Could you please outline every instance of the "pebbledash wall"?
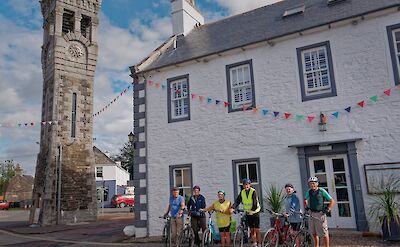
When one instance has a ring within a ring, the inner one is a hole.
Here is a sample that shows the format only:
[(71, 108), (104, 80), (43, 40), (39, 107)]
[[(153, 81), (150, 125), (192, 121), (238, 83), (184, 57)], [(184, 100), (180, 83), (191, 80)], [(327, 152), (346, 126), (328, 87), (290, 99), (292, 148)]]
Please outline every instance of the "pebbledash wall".
[[(336, 120), (328, 121), (326, 132), (319, 132), (316, 119), (311, 125), (305, 121), (285, 120), (242, 111), (228, 113), (228, 109), (214, 104), (200, 103), (198, 99), (190, 101), (190, 120), (168, 123), (167, 91), (143, 85), (139, 87), (146, 103), (139, 112), (145, 112), (146, 118), (140, 121), (140, 127), (147, 132), (138, 138), (147, 142), (139, 155), (147, 158), (147, 173), (142, 185), (147, 187), (145, 199), (147, 203), (142, 220), (148, 218), (148, 235), (160, 235), (163, 224), (158, 217), (162, 215), (168, 201), (170, 190), (170, 166), (191, 164), (193, 183), (202, 187), (201, 193), (206, 197), (208, 205), (215, 200), (217, 189), (224, 189), (227, 193), (227, 198), (233, 200), (234, 194), (232, 161), (244, 159), (259, 159), (262, 189), (272, 183), (283, 184), (289, 182), (294, 183), (301, 198), (305, 191), (307, 172), (304, 161), (320, 143), (334, 143), (333, 151), (346, 154), (350, 164), (353, 183), (353, 191), (357, 207), (357, 229), (362, 230), (367, 229), (365, 209), (369, 206), (370, 197), (367, 193), (363, 165), (367, 163), (394, 162), (400, 160), (400, 130), (398, 126), (400, 118), (400, 93), (398, 89), (391, 97), (384, 97), (374, 104), (368, 102), (364, 109), (354, 108), (351, 114), (343, 114)], [(309, 112), (317, 113), (343, 109), (395, 85), (387, 31), (387, 27), (400, 23), (400, 16), (397, 12), (384, 14), (377, 17), (367, 16), (364, 20), (338, 27), (324, 28), (313, 33), (294, 37), (277, 42), (273, 46), (266, 44), (252, 49), (236, 50), (211, 59), (207, 62), (198, 62), (158, 72), (146, 73), (146, 79), (156, 82), (165, 83), (167, 79), (189, 74), (190, 92), (216, 99), (227, 100), (226, 65), (248, 60), (252, 60), (254, 76), (256, 107), (264, 107), (275, 111), (305, 114)], [(327, 41), (330, 43), (337, 96), (302, 102), (297, 54), (295, 49)], [(262, 222), (267, 222), (266, 216), (262, 214)]]

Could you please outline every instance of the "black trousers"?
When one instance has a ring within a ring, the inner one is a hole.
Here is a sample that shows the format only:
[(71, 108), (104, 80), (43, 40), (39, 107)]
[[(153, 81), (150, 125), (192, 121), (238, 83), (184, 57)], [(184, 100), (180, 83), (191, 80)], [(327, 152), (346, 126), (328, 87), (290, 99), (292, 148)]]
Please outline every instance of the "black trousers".
[(191, 221), (191, 225), (194, 231), (195, 238), (195, 242), (196, 244), (200, 244), (201, 242), (199, 235), (200, 228), (201, 229), (203, 233), (206, 229), (206, 218), (196, 218), (192, 217)]

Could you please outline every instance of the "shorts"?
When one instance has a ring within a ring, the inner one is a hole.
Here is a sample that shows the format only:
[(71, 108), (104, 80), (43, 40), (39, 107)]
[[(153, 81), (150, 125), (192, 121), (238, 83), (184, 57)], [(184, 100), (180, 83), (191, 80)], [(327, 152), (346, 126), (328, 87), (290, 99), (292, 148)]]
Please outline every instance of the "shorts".
[(255, 215), (248, 215), (246, 216), (247, 220), (247, 223), (250, 228), (260, 228), (260, 219), (259, 215), (253, 216)]
[(297, 223), (290, 223), (290, 225), (293, 231), (299, 231), (300, 229), (301, 223), (299, 222), (295, 222)]
[(309, 220), (309, 228), (310, 232), (312, 235), (316, 235), (319, 237), (324, 237), (329, 235), (328, 231), (327, 216), (321, 212), (311, 212), (311, 216)]
[(226, 227), (218, 228), (220, 233), (223, 232), (230, 232), (230, 225), (229, 225)]

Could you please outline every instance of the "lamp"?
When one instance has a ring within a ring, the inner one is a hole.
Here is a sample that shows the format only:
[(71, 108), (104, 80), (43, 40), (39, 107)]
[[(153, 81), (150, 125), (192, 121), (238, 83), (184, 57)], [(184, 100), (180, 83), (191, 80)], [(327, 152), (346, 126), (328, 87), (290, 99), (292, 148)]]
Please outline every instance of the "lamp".
[(327, 131), (326, 127), (327, 121), (327, 116), (322, 113), (320, 113), (319, 131), (322, 132)]
[(128, 136), (129, 143), (130, 142), (134, 142), (135, 138), (135, 136), (131, 131)]

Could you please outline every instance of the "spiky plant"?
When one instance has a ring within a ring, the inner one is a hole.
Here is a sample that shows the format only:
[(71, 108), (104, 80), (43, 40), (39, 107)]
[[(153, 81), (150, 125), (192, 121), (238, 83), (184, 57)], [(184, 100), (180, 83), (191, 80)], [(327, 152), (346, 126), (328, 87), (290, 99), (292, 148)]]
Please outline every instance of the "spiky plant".
[(283, 190), (279, 186), (272, 184), (268, 187), (267, 191), (267, 195), (264, 199), (265, 202), (269, 210), (279, 213), (282, 209), (284, 198)]

